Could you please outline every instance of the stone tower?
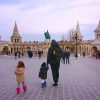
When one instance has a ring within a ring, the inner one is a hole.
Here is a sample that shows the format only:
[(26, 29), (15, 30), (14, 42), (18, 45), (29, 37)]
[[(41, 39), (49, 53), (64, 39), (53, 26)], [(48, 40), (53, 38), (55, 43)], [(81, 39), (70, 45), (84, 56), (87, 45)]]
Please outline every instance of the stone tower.
[(23, 41), (21, 40), (22, 38), (19, 33), (18, 28), (16, 22), (15, 23), (15, 24), (12, 36), (11, 37), (11, 42), (15, 43), (19, 43)]
[(100, 19), (97, 27), (94, 31), (95, 35), (95, 39), (98, 40), (100, 40)]

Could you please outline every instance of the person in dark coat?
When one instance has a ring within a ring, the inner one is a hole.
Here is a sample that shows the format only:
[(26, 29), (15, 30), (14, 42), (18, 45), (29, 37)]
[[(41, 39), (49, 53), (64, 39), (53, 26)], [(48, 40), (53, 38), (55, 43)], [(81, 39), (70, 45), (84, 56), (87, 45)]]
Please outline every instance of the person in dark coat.
[(14, 54), (15, 56), (15, 60), (17, 57), (17, 52), (15, 52)]
[(44, 61), (41, 65), (39, 73), (39, 78), (42, 79), (41, 84), (41, 85), (43, 89), (46, 85), (46, 83), (47, 75), (48, 67), (47, 67), (45, 62)]
[(83, 52), (83, 57), (85, 57), (85, 52)]
[[(65, 51), (65, 55), (66, 65), (68, 63), (69, 65), (70, 61), (69, 63), (70, 54), (69, 50), (66, 49)], [(65, 61), (64, 62), (65, 64)]]
[(60, 49), (60, 53), (58, 54), (62, 55), (62, 51), (58, 43), (54, 40), (52, 40), (50, 48), (48, 49), (47, 60), (47, 64), (50, 64), (52, 72), (54, 82), (53, 86), (58, 86), (59, 72), (60, 62), (61, 56), (60, 58), (55, 60), (53, 54), (54, 50), (56, 49)]
[(30, 59), (31, 57), (32, 59), (33, 54), (31, 50), (27, 50), (29, 51), (27, 52)]
[(39, 60), (41, 57), (41, 51), (38, 51)]
[(65, 50), (63, 50), (62, 53), (62, 58), (64, 65), (65, 63)]

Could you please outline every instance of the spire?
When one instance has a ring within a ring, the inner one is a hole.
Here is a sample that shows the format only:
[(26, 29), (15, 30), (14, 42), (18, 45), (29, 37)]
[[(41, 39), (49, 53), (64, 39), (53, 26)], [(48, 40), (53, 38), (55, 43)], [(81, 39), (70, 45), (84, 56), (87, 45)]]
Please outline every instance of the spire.
[(100, 20), (99, 18), (99, 22), (97, 27), (94, 32), (100, 31)]
[(77, 24), (75, 32), (79, 35), (81, 35), (80, 29), (78, 21), (77, 20)]
[(12, 36), (16, 37), (20, 37), (17, 25), (17, 24), (15, 20), (15, 24)]
[(98, 40), (100, 40), (100, 19), (97, 27), (94, 31), (95, 35), (95, 39)]
[(79, 40), (83, 40), (83, 36), (81, 34), (80, 27), (78, 22), (77, 20), (76, 31), (75, 29), (75, 34), (77, 34)]

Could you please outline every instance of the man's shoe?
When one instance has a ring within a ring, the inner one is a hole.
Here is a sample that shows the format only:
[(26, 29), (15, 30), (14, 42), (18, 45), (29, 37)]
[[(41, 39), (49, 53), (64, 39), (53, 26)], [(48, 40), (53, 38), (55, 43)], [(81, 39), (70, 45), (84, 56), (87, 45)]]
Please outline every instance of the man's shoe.
[(58, 86), (58, 84), (54, 84), (51, 86)]

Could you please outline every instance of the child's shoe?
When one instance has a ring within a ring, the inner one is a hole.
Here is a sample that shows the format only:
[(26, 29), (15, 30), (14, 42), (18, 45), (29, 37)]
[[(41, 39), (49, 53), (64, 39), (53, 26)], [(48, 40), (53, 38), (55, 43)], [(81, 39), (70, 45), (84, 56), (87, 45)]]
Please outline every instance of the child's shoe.
[(16, 93), (19, 94), (20, 92), (20, 87), (17, 87), (16, 89)]
[(43, 83), (41, 83), (43, 89), (45, 86), (45, 84)]
[(27, 87), (25, 86), (23, 86), (24, 93), (25, 92), (27, 91)]
[(41, 83), (41, 87), (44, 88), (45, 87), (44, 80), (42, 80)]

